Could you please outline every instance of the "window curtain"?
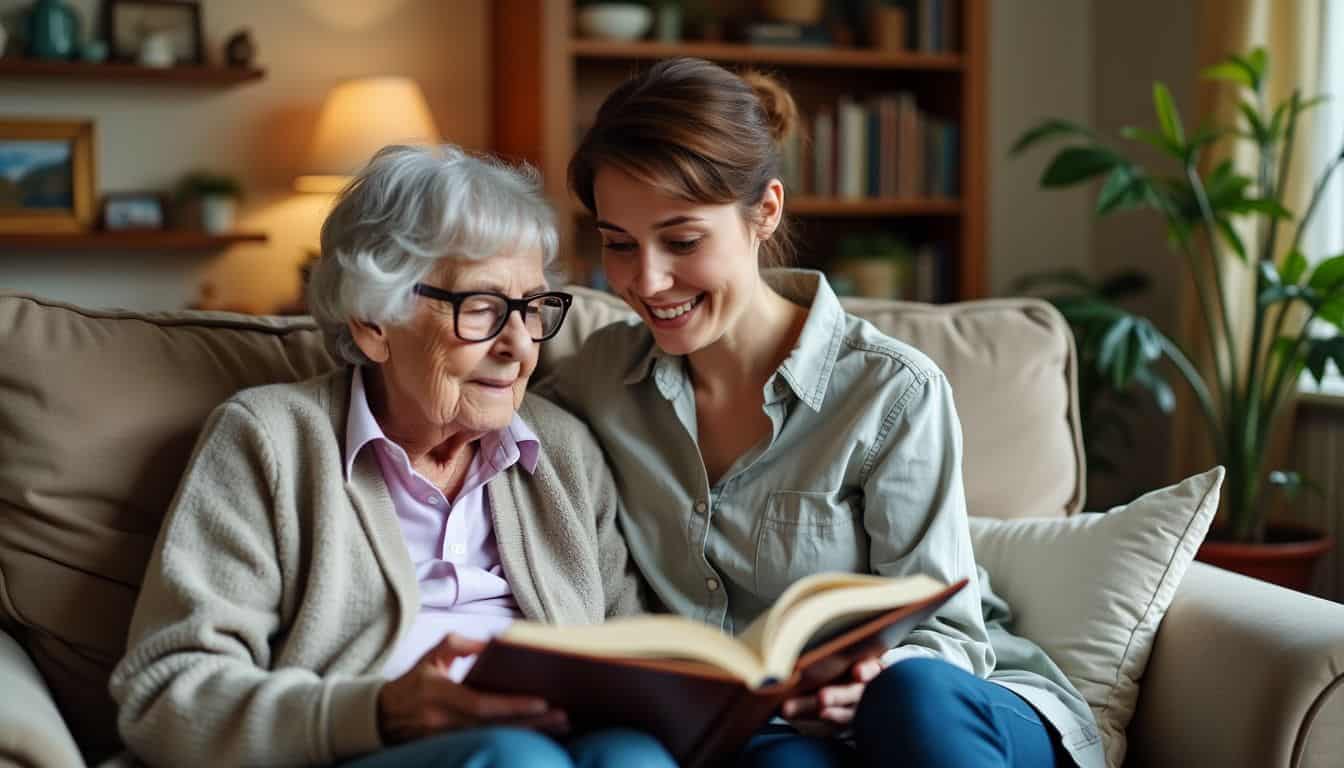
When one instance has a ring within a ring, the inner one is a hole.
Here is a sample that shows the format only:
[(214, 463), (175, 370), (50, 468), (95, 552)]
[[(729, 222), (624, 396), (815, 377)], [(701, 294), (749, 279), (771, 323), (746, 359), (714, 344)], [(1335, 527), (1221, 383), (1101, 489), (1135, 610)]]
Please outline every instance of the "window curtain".
[[(1262, 46), (1270, 56), (1266, 97), (1272, 105), (1289, 97), (1296, 87), (1306, 98), (1319, 94), (1325, 35), (1322, 25), (1328, 4), (1339, 4), (1339, 0), (1200, 0), (1197, 19), (1199, 72), (1233, 53), (1243, 54)], [(1173, 433), (1173, 475), (1183, 477), (1207, 468), (1214, 460), (1206, 429), (1193, 398), (1178, 387), (1180, 398)], [(1234, 336), (1243, 342), (1237, 358), (1246, 362), (1255, 300), (1255, 264), (1242, 264), (1234, 253), (1224, 252), (1218, 265), (1227, 287), (1228, 313)], [(1319, 140), (1320, 120), (1311, 119), (1299, 121), (1284, 205), (1298, 216), (1304, 213), (1322, 163), (1314, 150)], [(1187, 125), (1199, 125), (1203, 116), (1215, 117), (1220, 125), (1237, 125), (1240, 121), (1237, 106), (1244, 94), (1233, 85), (1199, 79), (1197, 111), (1185, 119)], [(1191, 340), (1191, 351), (1207, 371), (1215, 365), (1207, 342), (1205, 328), (1192, 282), (1186, 280), (1181, 309), (1181, 337)], [(1201, 169), (1205, 175), (1229, 157), (1240, 172), (1255, 179), (1256, 153), (1251, 143), (1223, 141), (1217, 150), (1203, 156)], [(1271, 444), (1269, 469), (1278, 468), (1276, 459), (1286, 455), (1288, 430), (1283, 428)], [(1249, 245), (1257, 239), (1251, 231), (1240, 231), (1241, 238)], [(1291, 405), (1278, 423), (1289, 426), (1292, 422)], [(1292, 238), (1279, 235), (1279, 250), (1286, 250)], [(1316, 259), (1328, 254), (1308, 254)]]

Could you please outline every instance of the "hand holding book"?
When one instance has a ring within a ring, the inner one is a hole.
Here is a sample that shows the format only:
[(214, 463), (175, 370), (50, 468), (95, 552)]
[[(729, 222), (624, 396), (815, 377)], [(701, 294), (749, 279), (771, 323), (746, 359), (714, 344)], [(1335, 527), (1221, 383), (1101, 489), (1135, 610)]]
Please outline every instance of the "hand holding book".
[[(837, 710), (853, 706), (854, 688), (827, 685), (848, 672), (868, 673), (874, 654), (895, 646), (966, 584), (965, 579), (951, 586), (924, 576), (890, 579), (853, 573), (824, 573), (799, 580), (739, 636), (733, 638), (703, 623), (672, 615), (641, 616), (618, 619), (599, 625), (553, 626), (518, 621), (487, 645), (466, 679), (466, 684), (480, 691), (537, 696), (567, 711), (577, 731), (616, 725), (636, 728), (656, 735), (681, 764), (696, 766), (734, 751), (787, 700), (802, 698), (838, 699)], [(843, 719), (841, 711), (828, 714)]]

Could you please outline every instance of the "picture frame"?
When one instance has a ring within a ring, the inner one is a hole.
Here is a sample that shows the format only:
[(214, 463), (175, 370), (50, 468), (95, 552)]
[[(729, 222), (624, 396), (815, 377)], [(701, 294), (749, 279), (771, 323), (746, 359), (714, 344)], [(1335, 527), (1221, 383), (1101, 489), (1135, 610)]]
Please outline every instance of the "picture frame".
[(93, 222), (96, 184), (95, 173), (95, 130), (93, 120), (65, 121), (0, 119), (0, 233), (49, 233), (78, 232), (90, 229)]
[(102, 11), (102, 27), (108, 43), (110, 55), (114, 61), (133, 62), (138, 60), (142, 41), (151, 34), (158, 33), (166, 35), (171, 44), (175, 65), (205, 66), (205, 58), (200, 6), (195, 0), (104, 0)]
[(100, 218), (103, 229), (109, 231), (142, 230), (163, 230), (167, 223), (165, 199), (159, 192), (110, 192), (103, 197), (102, 210)]

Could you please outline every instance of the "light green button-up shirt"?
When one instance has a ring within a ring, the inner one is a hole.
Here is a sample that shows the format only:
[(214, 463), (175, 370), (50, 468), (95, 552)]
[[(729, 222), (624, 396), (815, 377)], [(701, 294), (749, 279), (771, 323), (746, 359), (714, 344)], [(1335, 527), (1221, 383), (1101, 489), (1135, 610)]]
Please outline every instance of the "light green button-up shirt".
[[(698, 446), (696, 402), (685, 358), (663, 353), (638, 319), (611, 324), (591, 335), (578, 355), (536, 388), (574, 410), (594, 430), (610, 461), (623, 503), (623, 525), (630, 551), (656, 595), (668, 609), (734, 632), (743, 630), (798, 578), (821, 571), (863, 572), (895, 577), (923, 573), (947, 583), (969, 578), (969, 585), (883, 658), (888, 664), (913, 655), (935, 655), (983, 678), (995, 671), (996, 655), (984, 617), (980, 584), (971, 547), (962, 479), (962, 435), (948, 379), (926, 355), (846, 313), (824, 279), (815, 272), (771, 270), (766, 279), (785, 297), (810, 310), (795, 348), (764, 385), (764, 411), (771, 423), (771, 435), (736, 461), (715, 485), (710, 484)], [(1065, 737), (1065, 747), (1100, 745), (1087, 706), (1055, 668), (1055, 678), (1031, 693), (1070, 701), (1038, 704), (1039, 695), (1025, 695)]]

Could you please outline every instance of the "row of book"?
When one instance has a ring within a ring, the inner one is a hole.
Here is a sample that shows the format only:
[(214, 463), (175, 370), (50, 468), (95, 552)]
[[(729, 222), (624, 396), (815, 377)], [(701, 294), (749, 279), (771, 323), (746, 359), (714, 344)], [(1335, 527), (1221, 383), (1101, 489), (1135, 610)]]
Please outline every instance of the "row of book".
[(802, 119), (806, 131), (797, 131), (783, 144), (785, 189), (796, 195), (853, 199), (872, 198), (955, 198), (959, 192), (960, 127), (954, 122), (940, 119), (920, 109), (912, 93), (902, 92), (871, 97), (861, 102), (850, 96), (841, 97), (834, 105), (824, 105)]

